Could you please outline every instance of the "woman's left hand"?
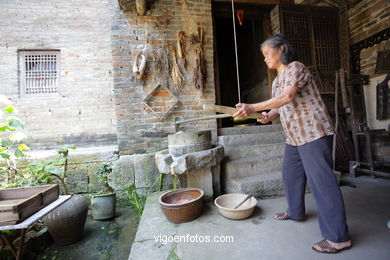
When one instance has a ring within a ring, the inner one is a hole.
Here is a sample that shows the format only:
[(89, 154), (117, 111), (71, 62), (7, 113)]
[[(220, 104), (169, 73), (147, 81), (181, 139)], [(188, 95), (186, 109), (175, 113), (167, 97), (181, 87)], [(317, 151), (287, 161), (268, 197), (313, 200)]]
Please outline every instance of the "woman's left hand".
[(252, 105), (250, 104), (242, 103), (238, 103), (237, 105), (236, 103), (236, 108), (240, 109), (232, 116), (235, 118), (245, 118), (250, 114), (254, 112), (254, 109)]

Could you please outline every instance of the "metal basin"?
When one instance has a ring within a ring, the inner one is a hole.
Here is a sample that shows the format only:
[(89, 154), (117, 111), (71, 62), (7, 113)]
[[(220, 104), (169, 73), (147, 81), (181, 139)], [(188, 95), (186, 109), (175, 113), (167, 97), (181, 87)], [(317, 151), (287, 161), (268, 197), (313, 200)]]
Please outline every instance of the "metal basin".
[(199, 217), (202, 211), (203, 201), (203, 197), (204, 193), (203, 190), (196, 188), (185, 188), (183, 189), (179, 189), (172, 191), (167, 192), (163, 194), (159, 197), (159, 201), (162, 210), (169, 221), (175, 223), (182, 223), (191, 221)]

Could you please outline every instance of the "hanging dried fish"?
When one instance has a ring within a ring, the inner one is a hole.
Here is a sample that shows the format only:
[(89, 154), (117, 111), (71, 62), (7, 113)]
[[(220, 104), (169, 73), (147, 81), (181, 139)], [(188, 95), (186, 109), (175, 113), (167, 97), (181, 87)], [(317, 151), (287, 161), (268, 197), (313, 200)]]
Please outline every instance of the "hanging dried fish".
[(138, 80), (141, 80), (144, 74), (144, 73), (146, 66), (146, 57), (140, 53), (138, 53), (135, 58), (133, 65), (133, 72), (135, 76)]
[(186, 36), (184, 31), (180, 31), (178, 34), (178, 55), (181, 59), (184, 67), (185, 69), (187, 64), (186, 57), (186, 49), (185, 51), (186, 45)]
[(174, 46), (173, 45), (170, 49), (171, 52), (173, 57), (173, 61), (171, 73), (172, 81), (173, 86), (177, 92), (180, 92), (184, 84), (184, 80), (185, 80), (183, 76), (177, 63), (176, 55), (176, 51)]

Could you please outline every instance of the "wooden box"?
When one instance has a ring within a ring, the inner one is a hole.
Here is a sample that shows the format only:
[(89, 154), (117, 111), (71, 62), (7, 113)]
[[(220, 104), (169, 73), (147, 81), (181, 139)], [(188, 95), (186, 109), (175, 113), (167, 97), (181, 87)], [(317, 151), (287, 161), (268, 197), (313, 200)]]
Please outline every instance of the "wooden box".
[(0, 189), (0, 226), (5, 225), (11, 225), (19, 223), (54, 201), (59, 198), (59, 184), (53, 185), (47, 185), (27, 187), (20, 188), (16, 188)]

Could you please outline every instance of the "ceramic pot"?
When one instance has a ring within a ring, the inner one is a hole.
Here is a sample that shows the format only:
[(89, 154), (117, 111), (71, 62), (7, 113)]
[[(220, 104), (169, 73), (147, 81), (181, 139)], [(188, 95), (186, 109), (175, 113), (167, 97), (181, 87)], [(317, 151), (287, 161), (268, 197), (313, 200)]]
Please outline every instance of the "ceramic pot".
[(56, 244), (62, 246), (72, 244), (82, 239), (84, 230), (84, 226), (86, 221), (88, 209), (88, 205), (86, 200), (83, 196), (79, 195), (72, 195), (71, 198), (44, 217), (43, 220), (47, 227), (50, 234), (53, 238)]
[(159, 197), (159, 202), (162, 210), (169, 221), (175, 223), (182, 223), (191, 221), (199, 217), (202, 211), (203, 205), (203, 198), (204, 194), (203, 190), (196, 188), (184, 188), (167, 192), (163, 194)]
[(92, 218), (96, 220), (103, 220), (110, 219), (114, 217), (115, 217), (116, 211), (116, 193), (109, 193), (111, 194), (96, 195), (92, 196), (91, 202), (91, 206)]

